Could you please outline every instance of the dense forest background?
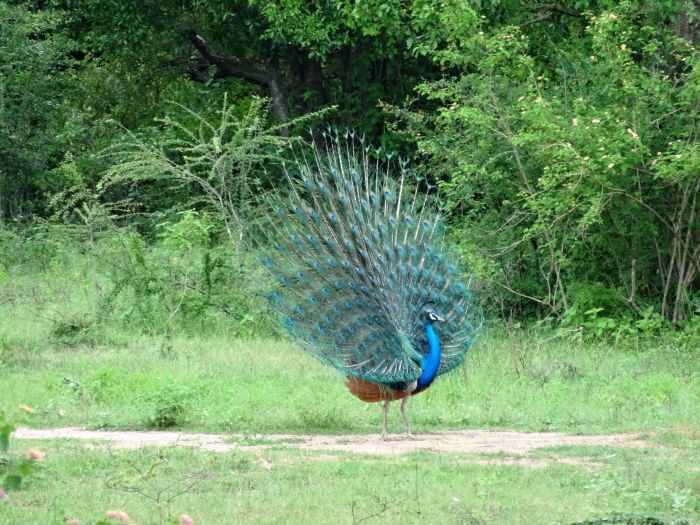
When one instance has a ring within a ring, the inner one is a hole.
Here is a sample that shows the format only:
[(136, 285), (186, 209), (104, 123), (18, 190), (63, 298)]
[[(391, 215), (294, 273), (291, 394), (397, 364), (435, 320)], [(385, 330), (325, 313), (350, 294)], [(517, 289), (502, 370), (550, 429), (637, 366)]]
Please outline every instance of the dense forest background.
[(700, 337), (700, 69), (700, 2), (679, 0), (643, 1), (583, 0), (559, 3), (509, 0), (217, 1), (7, 0), (0, 2), (0, 304), (21, 300), (59, 304), (49, 316), (54, 337), (94, 338), (105, 321), (152, 332), (212, 329), (216, 320), (245, 336), (274, 332), (250, 278), (256, 267), (227, 232), (227, 221), (215, 204), (218, 190), (240, 205), (252, 186), (259, 196), (278, 182), (285, 143), (329, 128), (350, 129), (386, 152), (395, 151), (408, 161), (414, 183), (436, 189), (452, 235), (476, 281), (487, 315), (526, 325), (543, 324), (570, 330), (576, 336), (625, 338), (671, 332), (696, 348)]

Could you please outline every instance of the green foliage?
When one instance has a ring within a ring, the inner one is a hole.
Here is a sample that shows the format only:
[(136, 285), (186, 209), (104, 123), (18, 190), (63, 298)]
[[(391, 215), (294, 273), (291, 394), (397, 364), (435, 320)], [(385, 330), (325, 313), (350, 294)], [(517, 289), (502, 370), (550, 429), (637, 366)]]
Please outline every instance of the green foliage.
[(239, 117), (237, 108), (224, 101), (221, 111), (211, 122), (206, 116), (181, 108), (194, 123), (188, 126), (185, 120), (166, 117), (160, 121), (164, 128), (157, 143), (134, 136), (110, 149), (106, 154), (115, 161), (100, 183), (100, 190), (119, 184), (135, 185), (143, 182), (160, 181), (168, 188), (176, 189), (183, 186), (194, 187), (202, 197), (196, 196), (196, 201), (202, 201), (221, 216), (225, 223), (227, 232), (233, 243), (239, 241), (241, 227), (255, 182), (256, 171), (264, 161), (276, 160), (276, 155), (288, 141), (278, 134), (279, 129), (266, 125), (264, 102), (257, 98), (243, 115)]
[(29, 214), (45, 212), (42, 201), (43, 193), (52, 188), (52, 179), (48, 172), (57, 158), (62, 155), (61, 134), (64, 128), (64, 119), (69, 110), (63, 102), (64, 97), (71, 95), (72, 87), (64, 70), (72, 61), (70, 54), (75, 44), (59, 30), (62, 19), (61, 13), (49, 11), (32, 12), (25, 4), (2, 2), (0, 6), (0, 25), (4, 29), (0, 33), (0, 216), (21, 217)]
[[(696, 212), (700, 172), (695, 164), (698, 111), (698, 53), (694, 46), (667, 28), (659, 30), (660, 13), (640, 14), (639, 4), (625, 1), (609, 11), (584, 16), (586, 27), (576, 18), (568, 26), (581, 32), (580, 40), (537, 41), (535, 28), (508, 26), (477, 32), (430, 54), (445, 70), (445, 78), (418, 86), (421, 95), (440, 104), (435, 112), (396, 113), (409, 121), (425, 166), (437, 180), (459, 235), (485, 259), (486, 276), (503, 289), (540, 303), (540, 313), (563, 316), (581, 300), (579, 291), (595, 286), (608, 292), (570, 316), (583, 315), (595, 307), (618, 319), (626, 311), (640, 315), (646, 300), (655, 305), (668, 320), (677, 323), (690, 314), (689, 296), (697, 283), (697, 253), (700, 225)], [(512, 306), (522, 311), (528, 304), (506, 297)], [(556, 67), (547, 62), (554, 52), (557, 56)], [(449, 76), (455, 67), (461, 74)]]
[(14, 421), (8, 418), (5, 413), (0, 412), (0, 490), (14, 491), (20, 488), (25, 478), (31, 474), (35, 466), (35, 462), (32, 458), (25, 456), (20, 456), (10, 451), (10, 447), (11, 435), (16, 429)]
[(170, 385), (160, 391), (150, 392), (146, 395), (143, 406), (146, 417), (146, 424), (148, 428), (152, 428), (163, 429), (178, 426), (182, 426), (188, 422), (186, 418), (188, 409), (194, 394), (187, 386)]
[[(167, 286), (161, 224), (176, 224), (176, 214), (188, 210), (214, 215), (224, 212), (226, 233), (235, 240), (242, 198), (252, 187), (262, 198), (277, 183), (277, 147), (287, 141), (279, 135), (322, 121), (367, 132), (369, 141), (408, 155), (428, 186), (437, 185), (455, 239), (484, 284), (479, 292), (493, 315), (511, 312), (520, 318), (553, 318), (607, 337), (634, 332), (655, 334), (665, 330), (652, 311), (676, 328), (696, 334), (699, 235), (698, 196), (698, 11), (691, 2), (586, 0), (563, 6), (541, 1), (440, 2), (380, 0), (320, 2), (238, 0), (224, 3), (205, 0), (187, 4), (171, 0), (152, 5), (132, 0), (52, 0), (48, 2), (4, 3), (0, 8), (0, 198), (0, 211), (7, 222), (46, 219), (75, 226), (67, 235), (91, 252), (109, 236), (128, 238), (121, 251), (145, 252), (143, 274), (156, 277), (139, 283), (123, 274), (94, 294), (96, 307), (88, 315), (74, 310), (56, 325), (56, 338), (66, 341), (97, 333), (101, 315), (118, 310), (112, 300), (142, 291), (146, 309), (155, 312)], [(0, 273), (22, 260), (56, 261), (61, 249), (45, 225), (21, 230), (5, 228), (0, 239)], [(170, 331), (170, 313), (199, 308), (184, 258), (167, 271), (179, 275), (159, 313), (145, 316), (148, 330)], [(238, 322), (242, 327), (257, 315), (242, 295)], [(6, 251), (17, 233), (22, 237), (20, 253)], [(336, 109), (299, 120), (298, 116), (330, 106)], [(221, 240), (219, 224), (210, 234), (212, 244)], [(597, 300), (579, 304), (595, 290), (602, 292)], [(131, 236), (138, 234), (145, 245), (137, 249)], [(263, 96), (273, 99), (271, 113)]]

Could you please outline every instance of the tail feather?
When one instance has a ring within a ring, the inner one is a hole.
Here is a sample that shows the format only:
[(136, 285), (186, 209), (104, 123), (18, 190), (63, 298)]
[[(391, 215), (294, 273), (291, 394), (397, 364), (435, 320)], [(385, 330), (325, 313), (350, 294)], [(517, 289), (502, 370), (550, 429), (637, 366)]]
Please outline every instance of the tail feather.
[[(478, 329), (480, 315), (469, 286), (460, 281), (459, 255), (444, 238), (440, 215), (428, 195), (409, 183), (404, 163), (381, 162), (361, 140), (344, 140), (336, 134), (327, 135), (328, 147), (314, 146), (284, 166), (289, 184), (274, 195), (265, 194), (265, 204), (270, 212), (260, 216), (258, 243), (262, 261), (276, 282), (275, 289), (269, 296), (271, 306), (279, 312), (282, 325), (304, 348), (343, 373), (374, 384), (415, 381), (421, 372), (415, 353), (426, 355), (425, 327), (420, 307), (432, 301), (445, 320), (439, 328), (443, 351), (439, 373), (446, 373), (460, 364)], [(392, 178), (392, 164), (398, 168), (399, 180)]]

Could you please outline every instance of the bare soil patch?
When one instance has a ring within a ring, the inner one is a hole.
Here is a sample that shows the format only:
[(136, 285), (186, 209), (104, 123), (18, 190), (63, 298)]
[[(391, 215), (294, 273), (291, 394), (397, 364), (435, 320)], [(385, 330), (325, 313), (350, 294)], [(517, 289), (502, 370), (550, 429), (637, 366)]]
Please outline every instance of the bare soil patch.
[(247, 434), (215, 434), (162, 431), (118, 431), (86, 430), (78, 428), (67, 427), (51, 429), (18, 429), (14, 435), (19, 439), (43, 440), (48, 439), (72, 439), (104, 442), (112, 448), (129, 449), (151, 446), (162, 447), (179, 446), (219, 452), (235, 450), (262, 451), (271, 447), (323, 451), (337, 451), (388, 456), (419, 451), (457, 453), (497, 453), (515, 456), (510, 458), (474, 458), (474, 463), (504, 464), (534, 468), (547, 466), (553, 461), (584, 466), (593, 466), (585, 461), (565, 457), (555, 460), (534, 459), (527, 456), (535, 449), (566, 445), (583, 445), (639, 448), (647, 446), (637, 433), (627, 433), (604, 435), (571, 435), (560, 433), (525, 432), (492, 430), (460, 430), (421, 434), (410, 439), (396, 434), (383, 441), (380, 435), (306, 435), (284, 434), (265, 435)]

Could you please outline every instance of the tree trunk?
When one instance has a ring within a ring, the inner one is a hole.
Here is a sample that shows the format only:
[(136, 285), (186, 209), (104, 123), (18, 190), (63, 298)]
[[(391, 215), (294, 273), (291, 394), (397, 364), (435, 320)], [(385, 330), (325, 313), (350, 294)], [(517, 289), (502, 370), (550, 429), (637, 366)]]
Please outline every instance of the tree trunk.
[[(268, 61), (266, 65), (266, 70), (271, 98), (273, 115), (279, 123), (284, 124), (289, 123), (289, 114), (286, 99), (279, 72), (273, 63)], [(289, 130), (288, 126), (283, 126), (280, 132), (285, 137), (289, 137)]]

